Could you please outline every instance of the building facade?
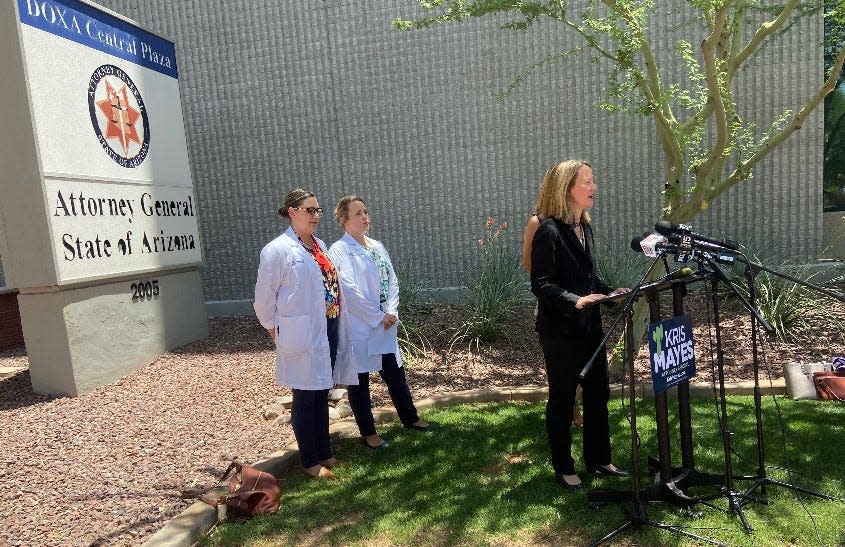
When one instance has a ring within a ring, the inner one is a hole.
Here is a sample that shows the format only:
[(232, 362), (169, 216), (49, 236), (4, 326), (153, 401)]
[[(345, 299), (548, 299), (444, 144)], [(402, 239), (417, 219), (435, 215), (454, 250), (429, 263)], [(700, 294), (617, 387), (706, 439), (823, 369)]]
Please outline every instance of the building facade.
[[(176, 42), (188, 143), (199, 208), (204, 260), (204, 292), (211, 314), (249, 313), (260, 249), (285, 227), (276, 212), (286, 192), (299, 186), (311, 189), (328, 211), (343, 194), (356, 193), (366, 198), (373, 217), (372, 235), (385, 243), (395, 261), (427, 289), (465, 286), (488, 216), (511, 225), (504, 237), (516, 250), (544, 171), (557, 161), (577, 156), (592, 162), (599, 188), (593, 218), (606, 253), (628, 253), (631, 238), (651, 228), (660, 217), (665, 164), (650, 118), (599, 110), (609, 67), (584, 52), (541, 66), (503, 100), (498, 97), (519, 73), (543, 58), (582, 45), (580, 37), (552, 21), (540, 21), (526, 31), (500, 30), (502, 20), (491, 18), (409, 32), (393, 30), (393, 18), (420, 16), (416, 2), (331, 0), (314, 3), (263, 0), (155, 2), (151, 0), (109, 0), (101, 3)], [(821, 107), (811, 115), (804, 127), (755, 170), (754, 178), (729, 191), (695, 220), (696, 231), (737, 240), (773, 259), (815, 260), (823, 248), (822, 185), (823, 116)], [(742, 116), (764, 124), (786, 109), (798, 110), (821, 84), (823, 71), (822, 18), (806, 17), (751, 59), (740, 78)], [(679, 1), (654, 19), (655, 42), (667, 79), (683, 78), (674, 45), (692, 24)], [(341, 232), (329, 214), (324, 216), (317, 235), (330, 244)]]

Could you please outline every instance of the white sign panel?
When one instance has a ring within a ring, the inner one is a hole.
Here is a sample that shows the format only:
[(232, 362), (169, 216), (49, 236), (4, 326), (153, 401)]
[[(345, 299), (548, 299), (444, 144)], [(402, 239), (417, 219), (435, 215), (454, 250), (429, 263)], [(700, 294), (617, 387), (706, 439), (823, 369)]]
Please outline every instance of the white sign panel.
[(51, 179), (46, 182), (47, 200), (53, 228), (53, 251), (61, 280), (72, 281), (119, 274), (123, 272), (174, 267), (187, 262), (201, 262), (201, 254), (197, 229), (196, 201), (190, 188), (143, 185), (96, 183)]
[(89, 4), (73, 0), (16, 0), (33, 118), (44, 185), (45, 198), (59, 283), (201, 263), (197, 217), (183, 122), (174, 44)]

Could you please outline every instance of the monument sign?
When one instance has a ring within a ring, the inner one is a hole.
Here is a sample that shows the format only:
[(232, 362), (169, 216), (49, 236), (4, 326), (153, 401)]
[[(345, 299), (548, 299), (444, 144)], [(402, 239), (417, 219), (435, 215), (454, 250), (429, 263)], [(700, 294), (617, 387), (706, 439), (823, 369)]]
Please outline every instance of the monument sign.
[(0, 161), (0, 254), (7, 286), (17, 288), (33, 388), (38, 392), (77, 395), (131, 372), (171, 348), (208, 335), (199, 268), (202, 262), (196, 203), (185, 136), (175, 44), (96, 4), (74, 0), (0, 0)]

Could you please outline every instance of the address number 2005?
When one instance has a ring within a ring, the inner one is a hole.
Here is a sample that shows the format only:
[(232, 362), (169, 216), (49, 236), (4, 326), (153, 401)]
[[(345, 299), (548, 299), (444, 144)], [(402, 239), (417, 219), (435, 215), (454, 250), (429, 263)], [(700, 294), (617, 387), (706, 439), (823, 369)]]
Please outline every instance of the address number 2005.
[(149, 281), (145, 281), (133, 282), (130, 286), (131, 297), (133, 301), (138, 300), (151, 299), (158, 296), (160, 293), (160, 289), (158, 284), (158, 280), (151, 280)]

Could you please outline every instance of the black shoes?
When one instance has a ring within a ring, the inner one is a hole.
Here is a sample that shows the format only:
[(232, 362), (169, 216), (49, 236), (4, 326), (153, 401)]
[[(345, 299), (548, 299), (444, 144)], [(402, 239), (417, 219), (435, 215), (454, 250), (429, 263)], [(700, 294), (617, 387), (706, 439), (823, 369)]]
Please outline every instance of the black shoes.
[(564, 478), (564, 474), (560, 473), (555, 473), (555, 481), (559, 483), (565, 487), (570, 490), (577, 491), (583, 489), (583, 484), (584, 483), (580, 482), (576, 484), (571, 484), (567, 482)]
[(627, 471), (620, 469), (611, 470), (604, 466), (587, 465), (586, 468), (588, 473), (597, 473), (610, 476), (625, 477), (629, 476), (629, 473)]
[(424, 432), (437, 430), (438, 426), (436, 424), (429, 422), (425, 426), (421, 425), (414, 425), (414, 424), (403, 426), (407, 429), (410, 429)]
[(381, 443), (377, 445), (373, 445), (369, 444), (366, 440), (362, 438), (361, 440), (364, 445), (369, 448), (374, 450), (383, 449), (387, 448), (389, 445), (388, 441), (384, 440)]

